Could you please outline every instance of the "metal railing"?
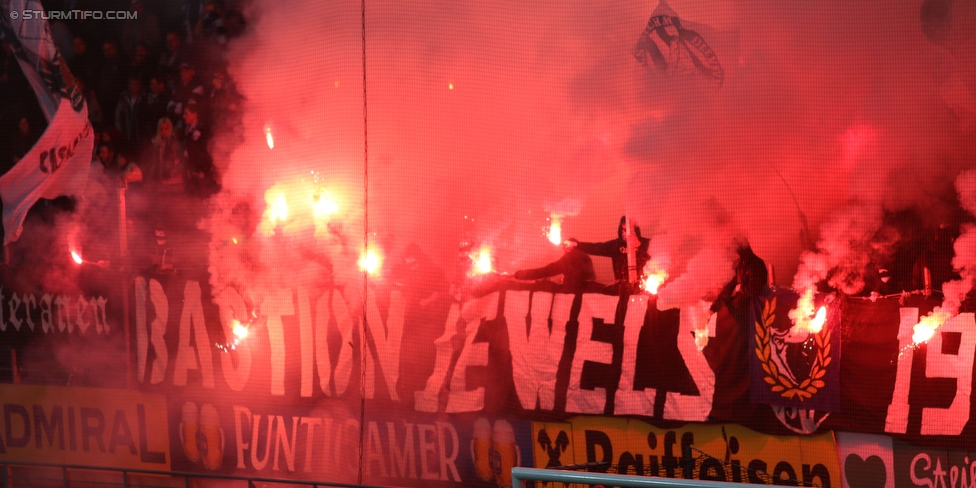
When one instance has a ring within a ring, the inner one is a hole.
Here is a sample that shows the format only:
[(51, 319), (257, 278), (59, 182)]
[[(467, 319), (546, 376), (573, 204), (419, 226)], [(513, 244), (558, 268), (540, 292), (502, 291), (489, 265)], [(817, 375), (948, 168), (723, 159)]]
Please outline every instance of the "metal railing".
[(512, 468), (512, 488), (524, 488), (524, 482), (531, 481), (557, 482), (569, 484), (615, 486), (633, 488), (728, 488), (736, 483), (713, 481), (708, 481), (627, 475), (583, 472), (530, 468)]
[[(248, 488), (256, 488), (257, 483), (268, 484), (307, 486), (314, 488), (326, 487), (349, 488), (382, 488), (377, 486), (323, 481), (316, 481), (239, 476), (166, 471), (72, 465), (32, 462), (3, 462), (2, 480), (0, 488), (19, 488), (23, 486), (36, 486), (36, 482), (28, 481), (23, 484), (17, 484), (13, 471), (17, 468), (34, 468), (61, 471), (61, 486), (68, 488), (82, 484), (114, 485), (129, 488), (136, 486), (146, 486), (145, 482), (133, 484), (133, 475), (165, 477), (178, 481), (182, 478), (182, 487), (191, 488), (191, 480), (218, 480), (246, 482)], [(119, 482), (92, 481), (72, 481), (69, 471), (81, 471), (105, 473), (113, 473), (122, 477)], [(161, 486), (169, 487), (174, 485), (166, 484)]]

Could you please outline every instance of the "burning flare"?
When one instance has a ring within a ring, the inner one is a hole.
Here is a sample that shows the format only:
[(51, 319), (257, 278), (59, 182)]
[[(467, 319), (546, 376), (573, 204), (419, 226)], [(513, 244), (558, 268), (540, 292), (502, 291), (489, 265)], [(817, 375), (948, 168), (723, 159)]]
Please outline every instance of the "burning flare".
[(814, 314), (814, 289), (807, 289), (800, 297), (795, 308), (789, 312), (789, 317), (794, 325), (793, 333), (806, 335), (819, 333), (825, 324), (827, 311), (825, 306), (821, 306)]
[(657, 294), (660, 287), (668, 277), (670, 275), (664, 270), (660, 270), (655, 273), (647, 275), (641, 285), (642, 289), (653, 295)]
[(274, 140), (270, 126), (266, 126), (265, 129), (266, 141), (269, 148), (269, 149), (273, 149), (274, 147)]
[(477, 256), (473, 255), (471, 257), (474, 263), (472, 270), (472, 274), (486, 274), (492, 271), (491, 253), (489, 248), (486, 246), (482, 246)]
[(277, 222), (285, 222), (288, 217), (288, 204), (286, 199), (284, 193), (280, 193), (277, 197), (270, 201), (269, 215), (269, 219), (272, 223)]
[(249, 331), (247, 327), (236, 320), (234, 320), (232, 329), (236, 340), (241, 340), (245, 339), (248, 335)]
[[(314, 231), (316, 236), (328, 234), (328, 225), (340, 212), (340, 196), (326, 189), (325, 185), (317, 180), (307, 179), (296, 179), (276, 183), (264, 192), (265, 208), (258, 228), (265, 237), (282, 233), (291, 236), (302, 236), (308, 231)], [(240, 241), (240, 235), (235, 237)]]
[(554, 214), (551, 216), (549, 229), (547, 233), (548, 241), (555, 245), (558, 245), (562, 243), (561, 226), (561, 216)]
[(83, 260), (81, 256), (77, 251), (74, 250), (70, 251), (70, 252), (72, 259), (75, 263), (79, 265), (83, 264)]
[(932, 338), (937, 330), (944, 322), (950, 318), (950, 313), (944, 310), (940, 307), (936, 307), (930, 315), (921, 318), (919, 322), (913, 326), (913, 332), (912, 341), (917, 345), (926, 342)]
[(374, 250), (368, 250), (362, 254), (358, 261), (359, 268), (370, 275), (374, 275), (381, 269), (382, 259)]
[(316, 196), (313, 196), (313, 200), (314, 204), (313, 209), (314, 217), (319, 218), (326, 217), (339, 211), (339, 207), (331, 198), (328, 192), (323, 189), (320, 194)]

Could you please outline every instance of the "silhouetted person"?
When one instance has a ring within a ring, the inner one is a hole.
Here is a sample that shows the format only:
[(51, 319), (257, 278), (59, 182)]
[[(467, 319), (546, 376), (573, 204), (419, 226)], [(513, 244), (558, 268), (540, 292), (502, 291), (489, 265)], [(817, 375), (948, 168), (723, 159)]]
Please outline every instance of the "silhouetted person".
[(649, 240), (641, 235), (639, 226), (633, 225), (634, 236), (625, 236), (626, 226), (626, 216), (622, 216), (617, 231), (617, 238), (608, 241), (597, 243), (580, 242), (573, 238), (569, 239), (570, 245), (589, 255), (611, 257), (615, 281), (619, 283), (629, 282), (628, 259), (628, 241), (636, 245), (636, 262), (638, 281), (642, 279), (644, 266), (650, 259), (648, 251), (649, 245)]
[(579, 293), (599, 286), (595, 281), (596, 277), (591, 258), (585, 253), (570, 244), (564, 244), (564, 254), (559, 260), (539, 268), (516, 271), (512, 277), (518, 280), (541, 280), (562, 275), (562, 284), (551, 283), (552, 291), (568, 293)]

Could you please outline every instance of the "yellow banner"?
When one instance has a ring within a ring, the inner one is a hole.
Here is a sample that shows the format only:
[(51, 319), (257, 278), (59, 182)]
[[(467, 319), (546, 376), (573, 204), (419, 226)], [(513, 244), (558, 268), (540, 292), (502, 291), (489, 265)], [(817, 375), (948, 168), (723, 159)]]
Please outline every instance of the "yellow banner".
[(116, 467), (137, 469), (170, 470), (170, 454), (166, 402), (163, 396), (123, 390), (42, 386), (0, 385), (3, 418), (0, 427), (0, 460), (10, 462), (38, 462)]
[(765, 484), (775, 484), (838, 486), (841, 481), (836, 445), (832, 432), (806, 437), (793, 436), (787, 437), (767, 436), (737, 425), (690, 424), (680, 428), (660, 429), (638, 420), (603, 417), (577, 417), (566, 423), (533, 422), (534, 458), (537, 468), (589, 464), (589, 470), (663, 477)]

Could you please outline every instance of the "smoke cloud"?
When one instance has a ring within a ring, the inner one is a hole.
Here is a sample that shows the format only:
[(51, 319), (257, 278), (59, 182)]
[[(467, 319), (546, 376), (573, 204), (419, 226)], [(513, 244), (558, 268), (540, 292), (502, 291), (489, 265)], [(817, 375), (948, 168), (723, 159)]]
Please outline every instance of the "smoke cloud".
[[(787, 6), (773, 1), (703, 2), (673, 0), (668, 6), (702, 34), (722, 60), (725, 78), (721, 88), (683, 76), (664, 75), (637, 62), (632, 50), (656, 5), (624, 2), (568, 4), (413, 2), (366, 2), (364, 74), (360, 2), (254, 2), (246, 13), (253, 20), (248, 33), (229, 47), (230, 72), (247, 101), (242, 143), (220, 161), (223, 191), (213, 199), (211, 265), (215, 294), (225, 285), (246, 288), (253, 301), (285, 282), (363, 284), (356, 262), (365, 242), (391, 260), (416, 241), (448, 275), (455, 271), (458, 241), (491, 246), (496, 269), (506, 272), (558, 259), (561, 251), (546, 240), (547, 217), (562, 213), (562, 236), (600, 242), (614, 237), (618, 216), (629, 213), (652, 240), (652, 259), (672, 276), (661, 297), (676, 306), (706, 297), (730, 277), (735, 237), (746, 238), (784, 282), (799, 269), (794, 286), (827, 278), (843, 292), (861, 291), (864, 266), (890, 255), (898, 236), (883, 230), (885, 213), (913, 209), (924, 215), (947, 215), (954, 204), (943, 199), (956, 175), (975, 164), (970, 108), (976, 77), (970, 54), (976, 46), (976, 7), (956, 1), (942, 44), (932, 43), (921, 28), (920, 1), (897, 5), (869, 2)], [(267, 227), (271, 188), (287, 188), (296, 220)], [(327, 191), (340, 209), (326, 219), (299, 216), (319, 191)], [(598, 279), (610, 281), (610, 264), (597, 257)], [(266, 146), (265, 128), (274, 133), (275, 149)], [(246, 245), (227, 244), (234, 235), (246, 239)]]

